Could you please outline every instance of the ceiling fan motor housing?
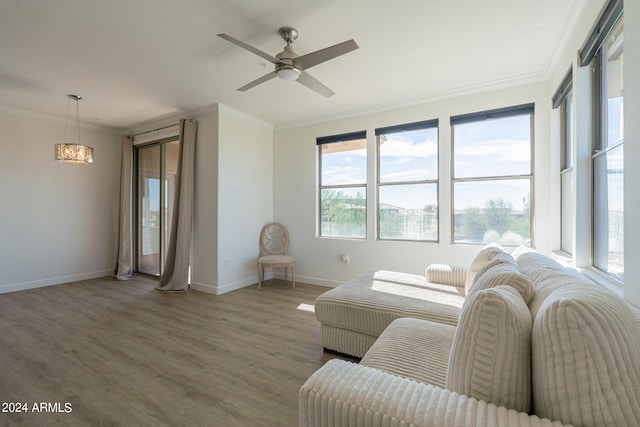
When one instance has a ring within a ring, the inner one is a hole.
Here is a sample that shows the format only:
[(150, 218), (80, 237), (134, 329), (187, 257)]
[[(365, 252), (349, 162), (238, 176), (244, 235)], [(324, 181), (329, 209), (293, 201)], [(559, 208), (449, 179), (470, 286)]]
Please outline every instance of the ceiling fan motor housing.
[(284, 26), (286, 27), (281, 27), (278, 32), (279, 32), (280, 36), (287, 42), (287, 44), (291, 43), (297, 39), (299, 34), (297, 29), (296, 29), (292, 27)]
[(289, 44), (288, 40), (286, 45), (283, 51), (275, 56), (280, 61), (275, 64), (275, 71), (279, 78), (286, 80), (297, 80), (303, 70), (295, 60), (299, 56), (293, 50), (293, 49)]

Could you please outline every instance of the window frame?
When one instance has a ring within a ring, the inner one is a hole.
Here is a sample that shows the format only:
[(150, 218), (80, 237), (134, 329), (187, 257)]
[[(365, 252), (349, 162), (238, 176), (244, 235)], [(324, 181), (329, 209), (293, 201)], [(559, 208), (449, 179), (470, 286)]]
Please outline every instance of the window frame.
[[(528, 103), (519, 105), (452, 116), (450, 117), (451, 137), (451, 162), (450, 166), (451, 180), (450, 196), (451, 216), (450, 220), (451, 228), (451, 244), (484, 245), (484, 242), (478, 242), (456, 241), (455, 236), (456, 227), (455, 220), (455, 183), (476, 182), (494, 182), (510, 180), (529, 180), (530, 213), (529, 224), (530, 229), (529, 246), (535, 247), (535, 229), (534, 225), (535, 209), (535, 191), (534, 193), (535, 171), (535, 103)], [(492, 119), (512, 117), (521, 115), (530, 115), (530, 159), (529, 174), (483, 176), (458, 178), (456, 176), (455, 163), (455, 126), (458, 125)]]
[[(602, 81), (606, 74), (603, 69), (607, 62), (602, 60), (603, 49), (612, 32), (616, 29), (618, 25), (622, 25), (622, 35), (624, 31), (622, 0), (612, 0), (606, 5), (594, 27), (597, 31), (598, 37), (593, 36), (593, 31), (588, 40), (596, 39), (591, 48), (590, 54), (583, 58), (591, 60), (587, 64), (593, 69), (592, 90), (592, 118), (591, 165), (592, 174), (591, 179), (591, 253), (590, 266), (597, 271), (619, 284), (624, 284), (624, 266), (620, 275), (610, 271), (610, 266), (608, 262), (606, 267), (598, 264), (598, 237), (602, 231), (597, 229), (598, 225), (598, 206), (597, 189), (601, 187), (602, 181), (608, 186), (608, 174), (603, 177), (599, 174), (596, 163), (604, 157), (605, 162), (607, 155), (618, 149), (624, 149), (624, 133), (622, 139), (612, 144), (609, 143), (605, 134), (609, 128), (609, 124), (603, 127), (603, 117), (606, 113), (604, 109), (605, 86)], [(607, 234), (610, 233), (610, 218), (607, 214)], [(624, 201), (621, 213), (624, 219)], [(621, 253), (624, 260), (624, 245)], [(623, 187), (623, 200), (625, 196)], [(579, 56), (583, 57), (582, 51)], [(624, 164), (622, 173), (624, 174)]]
[[(375, 129), (376, 143), (376, 240), (381, 241), (425, 242), (432, 243), (438, 243), (440, 235), (439, 231), (440, 215), (439, 190), (439, 158), (440, 154), (439, 131), (439, 119), (431, 119), (422, 121), (384, 127)], [(419, 185), (422, 184), (435, 184), (436, 188), (436, 239), (381, 238), (380, 231), (381, 226), (380, 201), (380, 188), (402, 185)], [(383, 182), (381, 179), (381, 158), (380, 139), (381, 135), (396, 134), (403, 132), (426, 129), (435, 129), (436, 131), (436, 143), (437, 147), (436, 164), (436, 178), (420, 180)]]
[[(560, 251), (565, 254), (571, 256), (573, 255), (573, 243), (575, 235), (575, 208), (570, 211), (570, 224), (565, 223), (567, 213), (564, 211), (565, 199), (570, 198), (569, 203), (573, 203), (573, 199), (575, 196), (573, 189), (567, 196), (564, 183), (566, 175), (575, 176), (575, 172), (573, 154), (575, 151), (575, 141), (573, 129), (575, 117), (574, 115), (575, 107), (573, 100), (573, 70), (570, 68), (552, 97), (552, 108), (559, 109), (560, 119), (560, 169), (559, 173), (560, 191)], [(565, 233), (567, 227), (571, 227), (571, 236), (566, 236), (570, 239), (569, 243), (565, 241)], [(569, 106), (572, 108), (568, 111)], [(569, 146), (570, 150), (566, 150)]]
[[(353, 132), (333, 135), (316, 138), (317, 152), (318, 177), (317, 194), (317, 204), (316, 237), (324, 239), (367, 240), (368, 234), (368, 209), (367, 205), (369, 196), (368, 191), (368, 167), (367, 132), (364, 130)], [(322, 190), (329, 189), (350, 189), (353, 188), (364, 188), (364, 236), (334, 236), (322, 234)], [(322, 179), (323, 165), (322, 160), (323, 156), (322, 151), (322, 146), (328, 144), (349, 142), (363, 140), (365, 141), (365, 176), (364, 183), (360, 184), (342, 184), (324, 185)]]

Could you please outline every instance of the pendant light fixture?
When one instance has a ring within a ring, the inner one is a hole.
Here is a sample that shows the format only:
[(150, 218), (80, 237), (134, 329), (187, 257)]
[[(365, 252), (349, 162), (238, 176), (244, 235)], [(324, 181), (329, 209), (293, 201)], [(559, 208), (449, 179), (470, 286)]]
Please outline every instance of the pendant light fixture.
[[(63, 143), (55, 145), (55, 160), (62, 163), (85, 164), (93, 164), (94, 160), (93, 152), (93, 148), (85, 145), (81, 145), (79, 131), (80, 126), (79, 117), (79, 101), (83, 98), (77, 95), (69, 94), (67, 96), (69, 99), (68, 104), (64, 138)], [(76, 105), (76, 111), (75, 126), (68, 141), (67, 136), (69, 128), (70, 115), (69, 113), (71, 100), (75, 101)]]

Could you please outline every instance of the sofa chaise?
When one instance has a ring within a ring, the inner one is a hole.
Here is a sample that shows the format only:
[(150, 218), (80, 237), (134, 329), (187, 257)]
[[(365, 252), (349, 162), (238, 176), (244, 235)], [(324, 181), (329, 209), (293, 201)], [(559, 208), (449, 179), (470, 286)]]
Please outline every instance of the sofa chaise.
[(640, 311), (613, 293), (591, 282), (580, 273), (565, 268), (542, 254), (519, 247), (512, 256), (494, 255), (475, 272), (471, 287), (464, 294), (457, 321), (449, 324), (401, 313), (375, 338), (359, 364), (340, 360), (331, 360), (312, 375), (300, 389), (299, 399), (300, 426), (569, 426), (640, 426)]
[(316, 300), (315, 307), (316, 318), (321, 322), (321, 337), (324, 349), (331, 351), (361, 358), (385, 329), (393, 320), (403, 317), (418, 318), (455, 326), (467, 291), (470, 287), (477, 272), (484, 264), (498, 255), (506, 255), (500, 246), (490, 245), (482, 249), (468, 268), (438, 264), (433, 264), (427, 267), (424, 276), (390, 271), (369, 271), (324, 293)]

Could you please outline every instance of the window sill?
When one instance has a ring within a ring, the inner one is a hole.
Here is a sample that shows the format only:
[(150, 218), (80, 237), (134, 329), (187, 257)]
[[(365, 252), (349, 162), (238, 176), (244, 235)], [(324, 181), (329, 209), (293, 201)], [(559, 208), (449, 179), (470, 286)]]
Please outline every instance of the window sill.
[(622, 283), (614, 279), (608, 275), (592, 267), (576, 267), (574, 261), (571, 256), (563, 252), (552, 252), (552, 258), (562, 265), (567, 268), (576, 270), (582, 273), (590, 280), (596, 284), (605, 287), (620, 297), (624, 297), (624, 287)]
[(624, 298), (624, 288), (622, 283), (612, 278), (606, 274), (592, 267), (578, 269), (591, 280), (597, 284), (602, 286), (610, 290), (619, 296)]
[(359, 241), (367, 241), (366, 237), (353, 237), (333, 236), (316, 236), (317, 239), (326, 240), (340, 240)]

